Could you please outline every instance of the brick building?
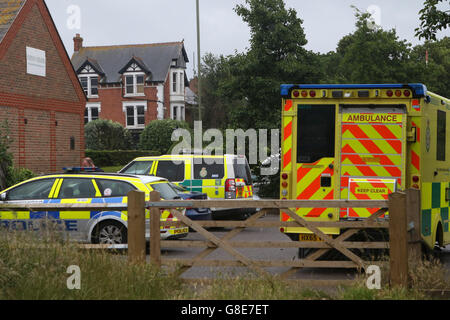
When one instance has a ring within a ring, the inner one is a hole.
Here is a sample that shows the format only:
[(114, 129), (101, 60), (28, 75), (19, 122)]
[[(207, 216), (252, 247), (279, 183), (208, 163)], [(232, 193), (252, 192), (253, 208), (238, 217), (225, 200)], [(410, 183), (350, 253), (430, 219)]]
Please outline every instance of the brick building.
[(10, 150), (13, 154), (15, 166), (30, 169), (37, 173), (60, 171), (63, 166), (79, 165), (84, 153), (84, 123), (83, 119), (86, 99), (82, 88), (44, 0), (0, 0), (0, 118), (2, 122), (6, 119), (13, 142)]
[(100, 118), (113, 120), (120, 123), (137, 136), (150, 121), (169, 118), (179, 120), (185, 120), (185, 87), (189, 85), (186, 74), (186, 63), (189, 62), (183, 42), (173, 42), (135, 45), (97, 46), (83, 47), (83, 40), (78, 33), (74, 38), (74, 53), (71, 60), (88, 98), (85, 113), (85, 123)]

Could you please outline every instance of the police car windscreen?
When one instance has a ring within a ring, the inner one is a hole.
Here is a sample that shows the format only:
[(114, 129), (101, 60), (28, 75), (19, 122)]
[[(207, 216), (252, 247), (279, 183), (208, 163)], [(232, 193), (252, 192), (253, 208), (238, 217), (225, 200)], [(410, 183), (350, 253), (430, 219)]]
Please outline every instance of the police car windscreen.
[(169, 183), (165, 182), (161, 182), (163, 183), (155, 183), (150, 185), (154, 190), (159, 192), (161, 196), (162, 199), (168, 200), (172, 199), (177, 198), (179, 197), (176, 191), (171, 187)]
[(311, 163), (323, 158), (327, 158), (334, 157), (335, 141), (335, 105), (299, 105), (298, 108), (297, 145), (297, 163)]

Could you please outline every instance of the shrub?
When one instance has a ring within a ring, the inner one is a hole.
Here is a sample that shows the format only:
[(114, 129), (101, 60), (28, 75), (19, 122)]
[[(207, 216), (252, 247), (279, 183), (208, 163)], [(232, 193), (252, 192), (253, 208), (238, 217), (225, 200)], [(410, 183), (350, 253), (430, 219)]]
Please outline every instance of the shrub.
[(8, 168), (8, 173), (6, 181), (7, 187), (8, 187), (12, 186), (21, 182), (32, 178), (36, 176), (35, 173), (28, 169), (24, 168), (16, 168), (12, 166)]
[(129, 131), (120, 124), (120, 123), (105, 119), (99, 119), (90, 122), (85, 125), (85, 139), (86, 149), (97, 150), (127, 150), (131, 148), (132, 144), (132, 137)]
[(155, 120), (150, 122), (145, 128), (140, 137), (139, 148), (145, 150), (154, 150), (162, 154), (166, 154), (170, 149), (172, 145), (178, 143), (171, 141), (172, 134), (175, 129), (179, 128), (188, 129), (189, 131), (189, 126), (187, 122), (168, 119), (162, 120)]

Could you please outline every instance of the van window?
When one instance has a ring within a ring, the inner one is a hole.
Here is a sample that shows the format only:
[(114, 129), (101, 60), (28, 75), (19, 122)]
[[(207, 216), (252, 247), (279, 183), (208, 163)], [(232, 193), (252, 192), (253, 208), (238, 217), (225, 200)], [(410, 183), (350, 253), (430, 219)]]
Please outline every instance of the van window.
[(252, 184), (251, 172), (248, 164), (246, 160), (245, 159), (245, 163), (242, 163), (236, 159), (234, 159), (233, 162), (233, 167), (235, 175), (235, 178), (240, 179), (244, 179), (245, 183), (248, 185)]
[(215, 158), (202, 158), (200, 163), (199, 159), (195, 159), (194, 164), (194, 179), (222, 179), (224, 176), (224, 166), (223, 161), (217, 161), (220, 163), (216, 163)]
[(134, 162), (124, 169), (120, 171), (120, 173), (133, 174), (144, 175), (148, 175), (151, 169), (153, 162), (154, 161), (136, 161)]
[(157, 169), (156, 173), (156, 176), (160, 177), (164, 177), (170, 181), (184, 181), (185, 173), (184, 175), (185, 169), (185, 162), (183, 161), (175, 161), (169, 160), (163, 161), (159, 160)]
[(299, 105), (298, 108), (297, 156), (297, 163), (311, 163), (323, 158), (330, 157), (334, 157), (335, 141), (335, 105)]
[(438, 110), (437, 113), (437, 136), (436, 159), (440, 161), (445, 161), (446, 143), (446, 113), (447, 112)]

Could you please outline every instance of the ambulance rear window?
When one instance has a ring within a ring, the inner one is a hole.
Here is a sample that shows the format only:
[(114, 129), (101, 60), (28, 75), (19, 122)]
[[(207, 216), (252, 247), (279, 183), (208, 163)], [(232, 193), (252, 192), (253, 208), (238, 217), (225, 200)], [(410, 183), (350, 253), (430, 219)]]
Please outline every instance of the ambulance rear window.
[(245, 160), (244, 164), (237, 160), (239, 159), (234, 159), (233, 161), (233, 165), (235, 176), (235, 178), (240, 179), (244, 179), (244, 180), (247, 185), (251, 185), (252, 183), (251, 172), (248, 164), (246, 160)]
[(207, 158), (200, 158), (202, 159), (196, 158), (198, 159), (194, 159), (194, 179), (222, 179), (224, 176), (224, 164), (221, 159)]
[(298, 108), (297, 149), (297, 163), (311, 163), (323, 158), (330, 157), (334, 157), (335, 141), (335, 105), (299, 105)]

